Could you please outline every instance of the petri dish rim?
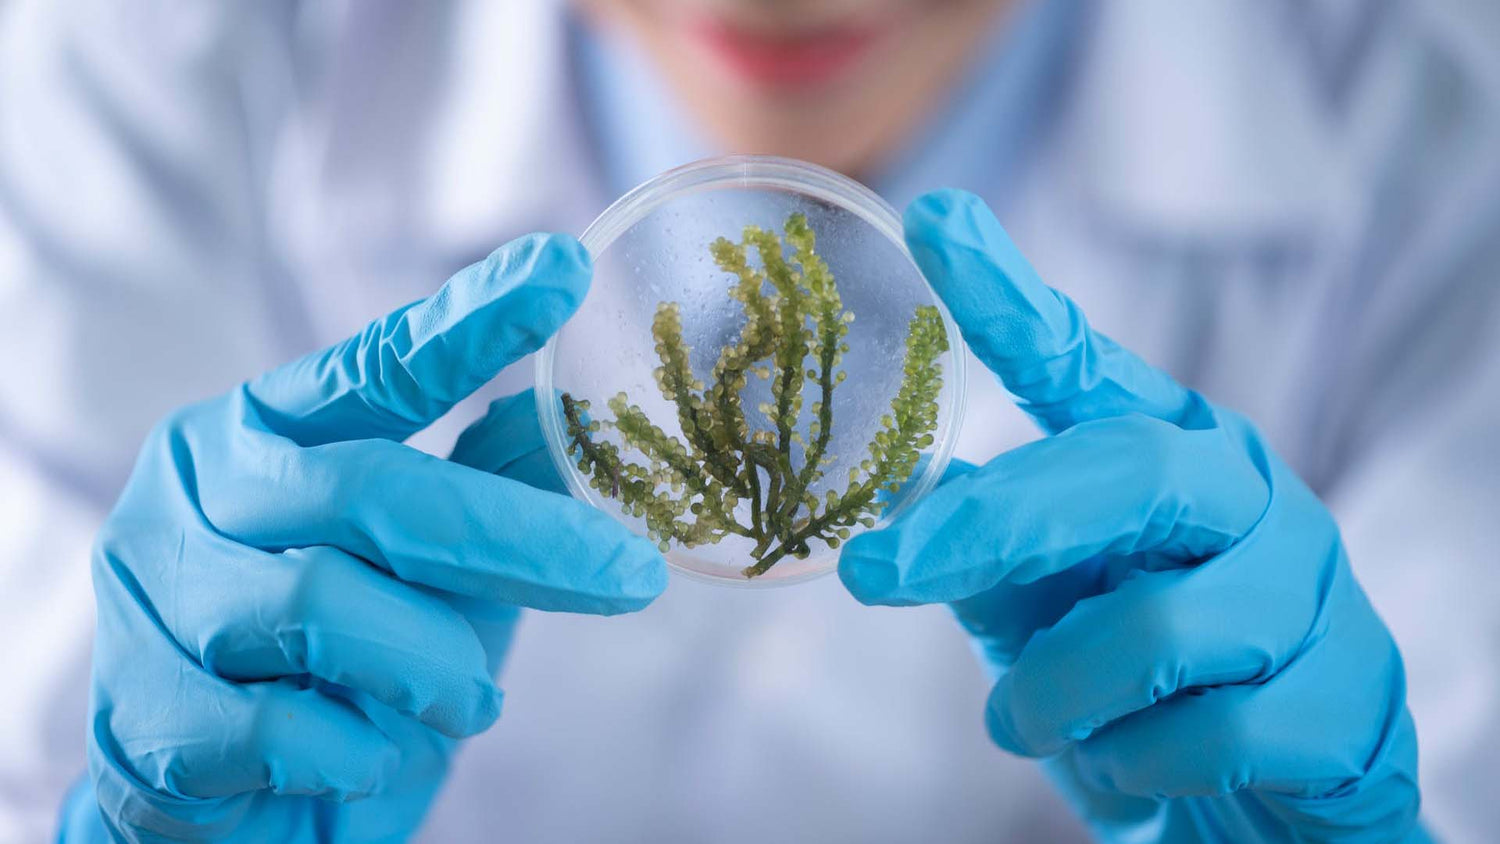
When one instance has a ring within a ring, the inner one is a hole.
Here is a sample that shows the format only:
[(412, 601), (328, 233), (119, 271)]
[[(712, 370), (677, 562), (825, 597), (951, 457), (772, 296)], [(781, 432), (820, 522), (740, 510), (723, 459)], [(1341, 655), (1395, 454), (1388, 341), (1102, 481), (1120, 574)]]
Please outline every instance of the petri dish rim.
[[(774, 156), (730, 155), (696, 161), (662, 173), (632, 189), (606, 208), (578, 238), (595, 262), (616, 239), (660, 206), (682, 195), (727, 188), (774, 190), (802, 195), (831, 204), (855, 215), (894, 244), (928, 292), (930, 303), (938, 308), (950, 341), (948, 371), (951, 381), (946, 424), (935, 435), (935, 448), (921, 475), (898, 503), (882, 512), (873, 530), (884, 526), (935, 487), (950, 461), (963, 419), (966, 400), (966, 357), (955, 321), (916, 265), (906, 245), (899, 216), (887, 202), (868, 187), (833, 170), (804, 161)], [(555, 334), (535, 356), (535, 396), (538, 415), (550, 458), (573, 497), (608, 513), (603, 501), (567, 455), (564, 422), (557, 402), (550, 400), (555, 391), (554, 371), (557, 339)], [(837, 568), (836, 554), (829, 563), (795, 575), (772, 578), (739, 578), (702, 571), (684, 563), (685, 549), (673, 549), (664, 555), (672, 570), (692, 580), (737, 588), (761, 589), (792, 585), (825, 576)]]

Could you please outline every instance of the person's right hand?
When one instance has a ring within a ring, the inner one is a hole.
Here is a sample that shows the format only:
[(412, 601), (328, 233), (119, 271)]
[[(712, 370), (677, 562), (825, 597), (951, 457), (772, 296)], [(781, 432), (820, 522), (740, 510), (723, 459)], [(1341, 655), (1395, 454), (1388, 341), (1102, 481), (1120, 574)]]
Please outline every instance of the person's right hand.
[(122, 840), (368, 841), (404, 839), (417, 827), (441, 778), (452, 739), (481, 732), (498, 717), (501, 694), (493, 682), (517, 608), (607, 614), (639, 610), (666, 587), (666, 565), (651, 544), (585, 504), (477, 468), (435, 458), (400, 444), (512, 362), (535, 349), (578, 307), (589, 284), (590, 260), (576, 240), (531, 235), (457, 274), (435, 295), (383, 318), (349, 340), (271, 372), (222, 396), (175, 412), (150, 435), (122, 497), (100, 534), (93, 560), (98, 619), (88, 737), (91, 777), (104, 825)]

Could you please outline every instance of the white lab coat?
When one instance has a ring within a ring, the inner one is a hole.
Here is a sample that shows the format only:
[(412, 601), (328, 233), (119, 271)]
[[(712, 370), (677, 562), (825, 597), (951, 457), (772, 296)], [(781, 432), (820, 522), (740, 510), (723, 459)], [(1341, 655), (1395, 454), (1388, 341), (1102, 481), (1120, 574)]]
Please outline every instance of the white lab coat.
[[(349, 3), (11, 0), (0, 4), (0, 620), (0, 842), (45, 840), (64, 788), (81, 770), (92, 608), (87, 549), (149, 425), (166, 411), (350, 333), (368, 319), (431, 290), (455, 270), (518, 232), (581, 229), (608, 202), (574, 109), (557, 10), (535, 2)], [(1500, 584), (1492, 565), (1500, 542), (1500, 118), (1496, 42), (1484, 14), (1456, 2), (1131, 2), (1100, 9), (1065, 110), (1006, 203), (1005, 222), (1050, 282), (1077, 297), (1095, 324), (1214, 399), (1251, 415), (1340, 517), (1356, 570), (1404, 650), (1420, 737), (1425, 819), (1452, 840), (1479, 840), (1500, 827), (1493, 767), (1500, 750)], [(1083, 831), (1030, 765), (992, 748), (980, 723), (986, 685), (944, 609), (862, 609), (830, 578), (792, 589), (744, 593), (679, 580), (645, 613), (616, 619), (530, 614), (505, 672), (506, 715), (463, 751), (422, 835), (429, 841), (972, 841), (1081, 839)], [(977, 365), (959, 455), (979, 461), (1034, 434)], [(417, 441), (440, 453), (478, 408), (470, 402)], [(524, 366), (505, 375), (492, 395), (530, 380)]]

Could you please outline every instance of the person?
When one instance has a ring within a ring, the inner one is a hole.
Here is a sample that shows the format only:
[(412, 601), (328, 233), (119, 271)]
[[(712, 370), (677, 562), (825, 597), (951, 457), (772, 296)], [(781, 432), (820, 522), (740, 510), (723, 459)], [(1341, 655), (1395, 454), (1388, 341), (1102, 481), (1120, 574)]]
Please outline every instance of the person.
[[(13, 1), (0, 10), (0, 266), (11, 361), (0, 387), (6, 513), (0, 839), (98, 840), (821, 840), (1482, 840), (1500, 821), (1486, 786), (1497, 712), (1496, 591), (1485, 564), (1498, 539), (1500, 393), (1500, 153), (1492, 29), (1479, 6), (1445, 3), (1302, 4), (959, 0), (339, 4)], [(558, 327), (588, 287), (588, 257), (569, 236), (622, 191), (667, 167), (724, 150), (797, 155), (858, 176), (902, 208), (912, 255), (954, 314), (975, 361), (958, 468), (906, 518), (845, 546), (838, 577), (760, 595), (671, 581), (651, 548), (557, 492), (515, 362)]]

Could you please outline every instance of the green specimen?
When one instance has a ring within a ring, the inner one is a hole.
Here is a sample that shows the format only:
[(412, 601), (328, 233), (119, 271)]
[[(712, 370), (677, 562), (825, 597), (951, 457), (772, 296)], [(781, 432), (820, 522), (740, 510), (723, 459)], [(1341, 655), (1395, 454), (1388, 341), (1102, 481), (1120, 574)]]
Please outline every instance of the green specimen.
[[(570, 451), (596, 491), (621, 501), (625, 512), (645, 519), (649, 535), (666, 551), (673, 540), (689, 548), (736, 535), (754, 540), (754, 563), (742, 571), (747, 578), (757, 577), (787, 555), (805, 559), (814, 539), (836, 549), (855, 523), (871, 527), (885, 502), (880, 492), (892, 493), (915, 471), (920, 449), (932, 445), (942, 381), (938, 358), (949, 346), (942, 318), (935, 306), (918, 307), (909, 325), (901, 385), (863, 461), (850, 471), (848, 487), (840, 494), (830, 489), (822, 499), (810, 492), (832, 460), (827, 450), (833, 431), (832, 392), (847, 374), (839, 369), (853, 314), (844, 308), (832, 273), (815, 251), (815, 236), (803, 214), (791, 214), (784, 226), (789, 258), (777, 233), (750, 225), (737, 245), (721, 237), (710, 246), (716, 265), (734, 277), (729, 293), (743, 308), (747, 319), (736, 340), (721, 350), (708, 385), (693, 376), (677, 303), (662, 302), (656, 310), (652, 331), (661, 365), (654, 372), (661, 393), (676, 406), (684, 441), (667, 434), (622, 392), (608, 401), (613, 423), (587, 419), (589, 402), (562, 394)], [(752, 375), (771, 380), (771, 401), (759, 406), (771, 429), (751, 429), (740, 396)], [(623, 443), (646, 457), (649, 465), (626, 461), (615, 444), (592, 436), (607, 426), (617, 430)], [(811, 381), (814, 395), (806, 438), (799, 429), (804, 390)], [(753, 267), (747, 253), (754, 248), (761, 266)]]

